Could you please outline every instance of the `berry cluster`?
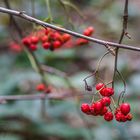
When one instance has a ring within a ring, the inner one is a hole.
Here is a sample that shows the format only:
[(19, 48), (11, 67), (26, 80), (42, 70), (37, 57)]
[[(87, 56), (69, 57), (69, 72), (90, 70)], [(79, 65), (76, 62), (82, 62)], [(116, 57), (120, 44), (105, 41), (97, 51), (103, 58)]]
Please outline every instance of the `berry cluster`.
[(52, 89), (52, 87), (51, 86), (47, 86), (46, 88), (45, 84), (41, 83), (37, 85), (36, 88), (37, 91), (46, 93), (48, 93), (46, 94), (51, 93)]
[(115, 117), (116, 121), (121, 122), (131, 121), (133, 116), (132, 115), (130, 112), (130, 105), (127, 103), (123, 103), (117, 107), (116, 108), (116, 104), (115, 107), (114, 105), (115, 109), (114, 113), (112, 113), (113, 111), (114, 110), (110, 109), (110, 106), (112, 102), (111, 101), (111, 96), (114, 95), (114, 89), (112, 88), (107, 87), (106, 85), (102, 83), (98, 83), (96, 86), (97, 93), (99, 93), (100, 97), (100, 99), (99, 100), (95, 102), (95, 101), (90, 104), (92, 105), (86, 104), (88, 103), (83, 103), (81, 106), (81, 111), (86, 114), (88, 115), (99, 116), (97, 115), (102, 116), (104, 116), (104, 119), (107, 121), (112, 121), (115, 115)]
[[(50, 49), (52, 51), (58, 49), (62, 47), (66, 47), (69, 43), (70, 44), (70, 48), (72, 47), (84, 45), (88, 44), (89, 42), (88, 40), (80, 38), (76, 39), (77, 40), (72, 39), (71, 35), (70, 35), (66, 33), (62, 33), (58, 31), (48, 28), (44, 29), (39, 29), (39, 30), (34, 32), (27, 36), (22, 39), (22, 44), (29, 48), (32, 51), (36, 51), (38, 48), (38, 43), (41, 43), (42, 48), (46, 50)], [(10, 44), (10, 49), (15, 52), (20, 52), (22, 49), (22, 47), (18, 44), (14, 42), (13, 42), (11, 43)], [(83, 35), (90, 36), (95, 32), (94, 28), (92, 27), (88, 27), (83, 31)]]
[(130, 105), (127, 103), (123, 103), (116, 109), (115, 114), (115, 119), (119, 122), (125, 122), (128, 121), (126, 120), (131, 121), (133, 117), (131, 113), (130, 112)]
[(31, 35), (26, 37), (22, 39), (22, 43), (26, 46), (31, 50), (33, 51), (37, 50), (37, 43), (40, 41), (42, 43), (42, 47), (45, 49), (46, 49), (54, 50), (59, 48), (72, 38), (71, 37), (70, 35), (65, 33), (61, 33), (57, 31), (53, 30), (49, 28), (42, 30), (40, 30), (40, 31), (35, 34), (37, 35)]

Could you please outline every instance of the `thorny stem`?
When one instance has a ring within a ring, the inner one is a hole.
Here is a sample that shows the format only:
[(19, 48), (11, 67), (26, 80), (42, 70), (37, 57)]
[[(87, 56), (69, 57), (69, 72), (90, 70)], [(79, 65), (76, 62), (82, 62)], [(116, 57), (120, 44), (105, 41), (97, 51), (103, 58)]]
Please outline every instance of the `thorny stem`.
[(24, 14), (26, 13), (22, 11), (18, 11), (5, 8), (1, 7), (0, 8), (0, 12), (2, 13), (6, 13), (8, 14), (17, 16), (26, 20), (40, 25), (46, 28), (47, 27), (52, 28), (52, 29), (67, 33), (73, 35), (73, 36), (89, 40), (89, 41), (105, 46), (107, 43), (109, 46), (126, 49), (130, 50), (139, 51), (140, 51), (140, 48), (138, 47), (136, 47), (128, 45), (120, 44), (112, 42), (102, 40), (91, 37), (86, 36), (82, 34), (75, 32), (72, 31), (61, 27), (59, 27), (55, 25), (44, 22), (38, 19), (32, 17), (26, 14)]

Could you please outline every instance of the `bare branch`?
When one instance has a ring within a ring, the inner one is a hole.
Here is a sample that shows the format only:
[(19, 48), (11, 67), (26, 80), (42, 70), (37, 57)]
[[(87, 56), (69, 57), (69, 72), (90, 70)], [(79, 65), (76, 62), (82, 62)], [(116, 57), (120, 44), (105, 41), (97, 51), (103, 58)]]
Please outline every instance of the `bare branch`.
[(0, 12), (5, 13), (12, 15), (14, 15), (29, 21), (40, 25), (44, 27), (49, 27), (56, 30), (70, 34), (77, 37), (86, 39), (92, 42), (106, 46), (104, 45), (108, 44), (110, 46), (120, 48), (131, 50), (138, 51), (140, 51), (140, 48), (138, 47), (136, 47), (128, 45), (120, 44), (112, 42), (106, 41), (91, 37), (86, 36), (76, 32), (74, 32), (70, 30), (56, 26), (52, 24), (47, 23), (35, 18), (28, 15), (25, 12), (21, 11), (11, 10), (6, 8), (0, 7)]

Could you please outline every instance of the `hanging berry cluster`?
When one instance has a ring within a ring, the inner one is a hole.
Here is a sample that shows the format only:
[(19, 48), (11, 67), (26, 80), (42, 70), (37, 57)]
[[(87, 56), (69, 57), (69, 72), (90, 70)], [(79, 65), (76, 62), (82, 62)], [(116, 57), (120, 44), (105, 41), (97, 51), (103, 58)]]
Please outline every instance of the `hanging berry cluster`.
[[(131, 121), (133, 117), (131, 113), (130, 112), (130, 105), (127, 103), (123, 103), (117, 107), (112, 97), (113, 94), (114, 96), (114, 89), (106, 86), (106, 85), (102, 83), (98, 83), (96, 86), (97, 93), (99, 94), (100, 99), (97, 101), (92, 100), (92, 101), (91, 105), (87, 104), (88, 103), (83, 103), (81, 106), (81, 111), (86, 114), (88, 115), (99, 116), (104, 116), (104, 119), (107, 121), (112, 121), (115, 116), (116, 121), (121, 122)], [(114, 108), (114, 114), (113, 111), (110, 106), (112, 103)]]
[[(38, 43), (41, 43), (42, 48), (46, 50), (48, 50), (48, 49), (52, 51), (60, 48), (64, 46), (65, 48), (66, 46), (66, 45), (69, 41), (70, 46), (71, 44), (70, 48), (72, 47), (84, 45), (88, 44), (89, 42), (88, 40), (80, 38), (76, 39), (77, 40), (72, 39), (71, 35), (70, 35), (66, 33), (62, 33), (58, 31), (48, 28), (44, 29), (39, 29), (39, 30), (34, 32), (27, 36), (22, 39), (22, 44), (24, 45), (32, 51), (36, 51), (38, 48)], [(10, 48), (11, 50), (16, 52), (20, 52), (22, 47), (20, 47), (20, 45), (14, 42), (10, 43)], [(95, 32), (93, 31), (95, 31), (93, 27), (88, 27), (83, 31), (83, 35), (90, 36)], [(71, 40), (72, 43), (70, 43)]]

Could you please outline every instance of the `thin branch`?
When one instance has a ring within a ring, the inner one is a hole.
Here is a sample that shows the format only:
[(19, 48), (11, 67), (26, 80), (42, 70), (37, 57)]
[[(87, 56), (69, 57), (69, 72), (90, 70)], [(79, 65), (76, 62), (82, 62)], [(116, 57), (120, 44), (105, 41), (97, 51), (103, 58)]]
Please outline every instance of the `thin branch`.
[(48, 72), (49, 73), (54, 74), (61, 77), (67, 77), (68, 75), (64, 72), (57, 69), (56, 68), (45, 65), (41, 65), (41, 67), (44, 72)]
[(0, 8), (0, 12), (5, 13), (12, 15), (14, 15), (29, 21), (40, 25), (44, 27), (49, 27), (56, 30), (70, 34), (77, 37), (86, 39), (92, 42), (106, 46), (104, 45), (108, 44), (110, 46), (120, 48), (131, 50), (138, 51), (140, 51), (140, 48), (138, 47), (136, 47), (128, 45), (120, 44), (112, 42), (102, 40), (91, 37), (86, 36), (76, 32), (74, 32), (70, 30), (56, 26), (52, 24), (47, 23), (40, 20), (32, 17), (26, 14), (24, 13), (26, 12), (20, 11), (22, 12), (18, 11), (9, 9), (1, 7)]
[[(121, 44), (125, 35), (127, 29), (128, 17), (128, 0), (125, 0), (124, 12), (123, 19), (123, 26), (121, 34), (119, 41), (119, 44)], [(119, 48), (116, 48), (116, 52), (115, 55), (116, 53), (115, 58), (114, 71), (113, 77), (113, 81), (115, 80), (115, 76), (117, 71), (119, 71), (117, 69), (117, 65), (118, 61), (117, 63), (118, 59), (118, 56)], [(114, 82), (112, 84), (113, 89), (114, 87)]]
[[(45, 74), (43, 70), (42, 70), (40, 65), (34, 53), (32, 51), (31, 52), (29, 48), (23, 46), (24, 52), (26, 53), (31, 64), (32, 66), (32, 61), (35, 63), (37, 70), (41, 77), (42, 82), (46, 85), (47, 85), (46, 79), (45, 78)], [(17, 31), (19, 36), (20, 36), (21, 39), (24, 37), (22, 33), (22, 31), (19, 26), (14, 17), (11, 13), (10, 16), (11, 20), (12, 18), (13, 24), (15, 27), (16, 31)], [(46, 116), (45, 101), (46, 100), (42, 99), (41, 106), (41, 113), (43, 117)], [(4, 2), (7, 8), (11, 9), (10, 4), (8, 0), (5, 0)]]

